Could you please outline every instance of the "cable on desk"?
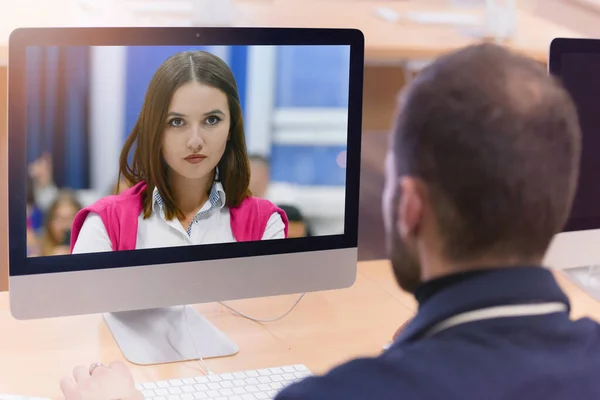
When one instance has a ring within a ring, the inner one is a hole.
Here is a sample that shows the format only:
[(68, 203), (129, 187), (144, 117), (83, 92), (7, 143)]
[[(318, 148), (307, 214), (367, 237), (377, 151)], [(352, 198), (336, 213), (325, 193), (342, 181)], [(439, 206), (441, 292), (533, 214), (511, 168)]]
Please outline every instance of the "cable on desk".
[[(264, 323), (274, 322), (282, 319), (292, 312), (302, 299), (306, 293), (302, 293), (295, 302), (286, 312), (279, 316), (271, 319), (261, 319), (252, 317), (245, 314), (236, 310), (230, 306), (222, 302), (218, 302), (220, 304), (237, 315), (255, 322)], [(204, 374), (207, 375), (213, 375), (213, 372), (210, 370), (201, 356), (197, 346), (188, 320), (187, 307), (191, 306), (184, 306), (184, 313), (186, 326), (188, 331), (189, 337), (194, 347), (198, 359)]]
[(277, 321), (285, 317), (292, 312), (294, 308), (298, 305), (306, 293), (302, 293), (293, 305), (283, 314), (275, 318), (271, 319), (261, 319), (252, 317), (238, 311), (233, 308), (222, 302), (218, 303), (231, 311), (237, 315), (255, 322), (264, 323), (268, 323)]

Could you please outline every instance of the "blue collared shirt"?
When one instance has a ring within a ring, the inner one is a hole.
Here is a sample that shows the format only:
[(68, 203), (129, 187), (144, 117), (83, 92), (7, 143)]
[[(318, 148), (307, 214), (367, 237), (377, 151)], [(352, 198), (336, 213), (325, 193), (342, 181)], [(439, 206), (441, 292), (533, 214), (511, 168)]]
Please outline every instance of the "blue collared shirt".
[[(600, 325), (588, 318), (571, 321), (569, 301), (558, 285), (551, 272), (540, 267), (519, 267), (501, 269), (474, 275), (444, 287), (427, 299), (390, 348), (378, 357), (357, 359), (338, 367), (321, 377), (312, 377), (284, 389), (276, 400), (325, 399), (355, 399), (496, 400), (504, 399), (547, 400), (562, 399), (569, 400), (600, 399)], [(502, 305), (542, 303), (563, 303), (566, 310), (543, 315), (495, 318), (459, 324), (429, 337), (424, 337), (425, 333), (440, 322), (464, 312)]]

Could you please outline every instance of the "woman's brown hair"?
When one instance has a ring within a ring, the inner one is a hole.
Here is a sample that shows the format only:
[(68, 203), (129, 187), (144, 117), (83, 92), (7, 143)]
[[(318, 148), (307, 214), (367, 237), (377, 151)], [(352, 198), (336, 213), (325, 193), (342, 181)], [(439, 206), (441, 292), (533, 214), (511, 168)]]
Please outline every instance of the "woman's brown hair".
[[(224, 187), (227, 207), (236, 207), (249, 195), (250, 165), (246, 147), (242, 113), (236, 81), (231, 70), (225, 62), (213, 54), (201, 51), (178, 53), (168, 58), (156, 71), (149, 85), (140, 115), (121, 152), (119, 178), (123, 177), (133, 185), (145, 180), (147, 187), (142, 197), (144, 218), (148, 218), (152, 212), (152, 192), (157, 187), (164, 202), (165, 216), (169, 220), (175, 217), (184, 218), (183, 213), (177, 206), (167, 180), (167, 167), (161, 152), (162, 138), (165, 128), (169, 105), (176, 90), (183, 85), (190, 82), (197, 82), (220, 90), (227, 96), (231, 121), (229, 135), (224, 154), (218, 164), (219, 173), (218, 178)], [(133, 148), (133, 155), (130, 163), (128, 159)]]

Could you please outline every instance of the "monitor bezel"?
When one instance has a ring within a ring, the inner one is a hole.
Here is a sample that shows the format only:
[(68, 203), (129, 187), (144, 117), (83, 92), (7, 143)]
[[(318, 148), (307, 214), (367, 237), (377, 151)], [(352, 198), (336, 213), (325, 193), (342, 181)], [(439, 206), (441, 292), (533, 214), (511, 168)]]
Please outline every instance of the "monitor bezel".
[[(118, 268), (241, 258), (316, 251), (357, 248), (358, 234), (358, 210), (362, 119), (364, 51), (364, 35), (357, 29), (275, 28), (157, 28), (21, 28), (12, 32), (9, 39), (8, 96), (8, 169), (9, 273), (9, 277)], [(26, 241), (26, 136), (25, 59), (28, 46), (161, 46), (165, 45), (231, 46), (240, 45), (342, 45), (350, 47), (348, 114), (344, 233), (337, 235), (280, 240), (200, 245), (203, 251), (198, 251), (198, 246), (178, 246), (176, 252), (171, 248), (165, 248), (86, 254), (38, 257), (28, 257)]]
[[(562, 60), (565, 54), (593, 54), (600, 55), (600, 40), (596, 39), (572, 38), (554, 38), (550, 45), (548, 64), (548, 70), (550, 74), (556, 77), (560, 80), (562, 76)], [(562, 229), (562, 232), (569, 232), (593, 230), (600, 228), (600, 216), (591, 218), (572, 218), (570, 213), (569, 217)]]

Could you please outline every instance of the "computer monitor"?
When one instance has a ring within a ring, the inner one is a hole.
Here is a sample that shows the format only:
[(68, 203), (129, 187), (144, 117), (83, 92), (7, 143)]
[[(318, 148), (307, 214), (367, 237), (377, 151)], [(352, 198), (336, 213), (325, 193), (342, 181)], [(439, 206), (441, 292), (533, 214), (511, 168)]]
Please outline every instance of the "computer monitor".
[[(349, 29), (173, 28), (33, 28), (13, 31), (9, 43), (9, 259), (10, 309), (15, 318), (28, 319), (102, 313), (126, 358), (138, 365), (236, 354), (238, 346), (198, 314), (183, 305), (351, 287), (356, 277), (364, 38), (360, 31)], [(250, 156), (259, 155), (269, 164), (268, 190), (261, 199), (249, 195)], [(288, 237), (286, 214), (277, 204), (295, 205), (311, 225), (311, 236)]]
[(553, 268), (564, 269), (578, 281), (589, 289), (591, 267), (600, 265), (600, 115), (599, 111), (600, 91), (600, 40), (557, 38), (551, 42), (549, 57), (549, 72), (559, 79), (571, 95), (577, 107), (582, 131), (582, 148), (578, 186), (570, 215), (562, 232), (556, 235), (546, 255), (545, 263)]

